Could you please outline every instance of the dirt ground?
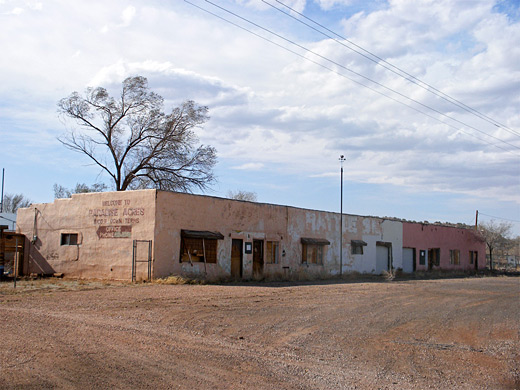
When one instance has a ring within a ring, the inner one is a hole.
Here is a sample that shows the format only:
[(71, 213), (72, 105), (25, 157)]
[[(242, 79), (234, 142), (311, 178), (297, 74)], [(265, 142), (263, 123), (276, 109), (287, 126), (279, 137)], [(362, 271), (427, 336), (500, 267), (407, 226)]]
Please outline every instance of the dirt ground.
[(0, 389), (104, 389), (111, 388), (140, 389), (144, 388), (195, 389), (520, 389), (520, 277), (488, 277), (443, 280), (322, 282), (313, 284), (255, 283), (216, 285), (181, 285), (90, 283), (61, 281), (49, 286), (20, 282), (15, 292), (11, 283), (0, 283)]

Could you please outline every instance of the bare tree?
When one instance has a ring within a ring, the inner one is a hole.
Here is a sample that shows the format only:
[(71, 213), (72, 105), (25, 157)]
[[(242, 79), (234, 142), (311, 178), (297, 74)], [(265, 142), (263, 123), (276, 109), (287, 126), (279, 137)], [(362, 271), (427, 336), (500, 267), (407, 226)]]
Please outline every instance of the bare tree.
[(216, 162), (216, 150), (210, 146), (198, 145), (198, 140), (193, 130), (208, 120), (208, 108), (189, 100), (174, 108), (170, 114), (163, 113), (163, 98), (150, 90), (146, 78), (139, 76), (126, 78), (123, 82), (121, 94), (117, 100), (110, 96), (104, 87), (87, 88), (84, 98), (76, 92), (58, 102), (58, 106), (60, 114), (75, 121), (79, 126), (79, 130), (72, 130), (58, 140), (69, 149), (85, 154), (109, 175), (117, 191), (142, 188), (154, 188), (190, 192), (192, 188), (206, 189), (214, 179), (212, 170)]
[(32, 202), (28, 199), (22, 194), (4, 194), (2, 205), (2, 211), (9, 213), (16, 213), (18, 209), (30, 206)]
[(70, 198), (72, 194), (98, 192), (106, 191), (107, 187), (104, 183), (96, 183), (90, 186), (84, 183), (77, 183), (75, 188), (69, 189), (61, 185), (55, 183), (53, 187), (55, 199), (66, 198)]
[(228, 191), (227, 197), (231, 199), (247, 201), (256, 202), (257, 200), (257, 194), (254, 192), (240, 190), (234, 191), (229, 190), (231, 191)]
[(512, 224), (508, 222), (498, 222), (498, 223), (493, 220), (487, 222), (483, 222), (479, 224), (478, 228), (480, 233), (482, 237), (485, 241), (488, 249), (490, 261), (490, 269), (493, 270), (493, 251), (496, 249), (504, 248), (508, 246), (510, 241), (508, 237), (511, 233)]

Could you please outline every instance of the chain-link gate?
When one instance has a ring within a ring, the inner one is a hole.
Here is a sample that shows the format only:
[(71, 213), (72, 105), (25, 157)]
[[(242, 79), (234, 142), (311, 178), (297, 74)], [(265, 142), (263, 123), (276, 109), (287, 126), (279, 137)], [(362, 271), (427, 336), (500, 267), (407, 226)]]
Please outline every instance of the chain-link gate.
[(146, 265), (147, 276), (146, 280), (151, 281), (152, 275), (152, 240), (133, 240), (132, 272), (132, 282), (136, 281), (138, 275), (143, 273), (142, 265)]

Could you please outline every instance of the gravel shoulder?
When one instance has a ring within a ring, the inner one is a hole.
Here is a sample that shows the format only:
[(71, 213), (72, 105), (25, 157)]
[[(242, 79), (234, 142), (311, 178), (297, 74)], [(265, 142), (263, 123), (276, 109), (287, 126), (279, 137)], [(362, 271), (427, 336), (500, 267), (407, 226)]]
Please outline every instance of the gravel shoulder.
[(273, 283), (225, 285), (175, 285), (59, 282), (57, 287), (23, 285), (14, 293), (11, 285), (0, 283), (0, 388), (5, 389), (73, 389), (139, 388), (220, 389), (422, 389), (428, 388), (459, 389), (520, 389), (520, 277), (490, 277), (480, 278), (398, 281), (344, 282), (306, 284)]

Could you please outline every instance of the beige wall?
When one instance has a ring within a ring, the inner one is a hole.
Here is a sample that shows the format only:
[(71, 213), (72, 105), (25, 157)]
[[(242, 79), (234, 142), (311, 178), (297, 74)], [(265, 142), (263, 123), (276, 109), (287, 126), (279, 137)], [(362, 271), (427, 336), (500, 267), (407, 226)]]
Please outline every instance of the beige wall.
[[(334, 213), (267, 204), (245, 202), (219, 198), (158, 191), (155, 243), (156, 261), (154, 265), (154, 276), (159, 277), (174, 274), (212, 278), (226, 277), (230, 275), (232, 239), (242, 239), (244, 243), (257, 239), (265, 241), (279, 241), (279, 264), (264, 264), (263, 275), (269, 277), (273, 276), (299, 278), (306, 277), (325, 277), (338, 274), (340, 262), (339, 255), (339, 231), (340, 217), (338, 213)], [(401, 264), (402, 244), (402, 226), (400, 222), (385, 220), (379, 218), (344, 215), (343, 222), (343, 271), (374, 272), (376, 259), (376, 241), (385, 241), (392, 242), (392, 252), (395, 263)], [(223, 241), (218, 239), (218, 255), (217, 264), (179, 262), (182, 229), (190, 230), (220, 232), (224, 237)], [(302, 264), (302, 237), (328, 240), (331, 244), (324, 246), (324, 260), (322, 265), (310, 264)], [(253, 255), (243, 253), (243, 278), (253, 277)], [(353, 239), (364, 240), (368, 244), (362, 255), (352, 255), (350, 243)]]
[[(286, 207), (238, 201), (211, 197), (159, 191), (157, 199), (157, 210), (155, 244), (156, 258), (154, 275), (158, 277), (173, 274), (182, 274), (190, 276), (201, 276), (211, 278), (230, 276), (232, 238), (241, 239), (245, 242), (255, 239), (283, 241), (286, 232), (287, 218)], [(218, 247), (217, 264), (191, 263), (179, 262), (182, 229), (191, 230), (219, 232), (224, 235), (224, 240), (218, 240)], [(252, 254), (243, 253), (243, 277), (249, 279), (252, 275), (253, 259)], [(265, 265), (264, 270), (268, 273), (281, 272), (281, 264), (276, 265)]]
[[(30, 273), (46, 274), (61, 273), (76, 277), (122, 279), (131, 279), (133, 240), (153, 240), (155, 216), (155, 190), (144, 190), (140, 191), (75, 194), (69, 199), (57, 199), (52, 203), (30, 205), (32, 207), (18, 210), (17, 231), (25, 234), (32, 243), (26, 247), (26, 264), (24, 268)], [(61, 234), (78, 234), (78, 245), (61, 245)], [(138, 273), (141, 278), (147, 270), (145, 264), (139, 264)]]
[[(41, 274), (60, 272), (72, 277), (126, 279), (131, 279), (133, 240), (153, 240), (153, 277), (165, 277), (172, 274), (213, 279), (231, 277), (232, 239), (239, 239), (246, 243), (261, 239), (265, 253), (267, 241), (277, 241), (279, 245), (279, 260), (277, 264), (263, 264), (263, 276), (286, 278), (311, 278), (337, 275), (340, 271), (339, 239), (340, 215), (335, 213), (268, 204), (255, 203), (205, 196), (150, 190), (78, 194), (69, 199), (60, 199), (48, 204), (38, 204), (18, 211), (18, 231), (30, 238), (36, 236), (34, 244), (27, 245), (24, 270)], [(343, 272), (376, 272), (377, 244), (388, 244), (394, 268), (402, 266), (403, 227), (401, 222), (372, 217), (343, 215)], [(180, 262), (181, 232), (187, 230), (219, 232), (225, 237), (217, 242), (217, 264)], [(302, 263), (302, 238), (329, 240), (330, 244), (323, 247), (323, 265)], [(253, 277), (253, 254), (246, 254), (243, 245), (242, 277), (246, 279)], [(61, 245), (61, 234), (78, 234), (78, 245)], [(362, 254), (352, 254), (351, 240), (361, 240), (367, 243)], [(137, 280), (147, 277), (147, 263), (138, 263)], [(139, 259), (146, 260), (147, 246), (140, 247)]]

